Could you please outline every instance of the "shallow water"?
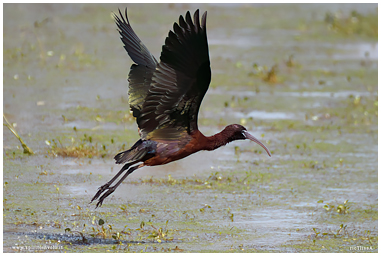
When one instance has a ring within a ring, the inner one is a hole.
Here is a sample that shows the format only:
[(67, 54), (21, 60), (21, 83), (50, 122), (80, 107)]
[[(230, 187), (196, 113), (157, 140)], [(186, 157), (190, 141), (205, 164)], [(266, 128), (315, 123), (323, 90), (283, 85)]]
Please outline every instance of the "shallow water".
[[(230, 123), (240, 123), (268, 146), (272, 153), (271, 159), (254, 143), (238, 141), (212, 152), (199, 152), (185, 159), (163, 166), (143, 168), (132, 174), (100, 208), (88, 204), (97, 189), (114, 176), (120, 167), (114, 164), (113, 155), (130, 146), (138, 139), (135, 123), (128, 111), (126, 78), (131, 62), (123, 48), (110, 13), (124, 7), (120, 4), (4, 4), (4, 76), (3, 103), (4, 113), (25, 141), (37, 154), (30, 156), (24, 155), (16, 138), (5, 127), (3, 133), (3, 240), (4, 252), (128, 252), (353, 252), (355, 246), (361, 246), (365, 251), (378, 252), (378, 143), (378, 89), (377, 85), (378, 53), (377, 38), (365, 35), (336, 33), (329, 30), (324, 20), (328, 11), (342, 17), (354, 10), (366, 17), (375, 13), (376, 4), (293, 4), (200, 4), (128, 4), (130, 22), (138, 35), (157, 58), (166, 35), (179, 15), (197, 8), (208, 11), (207, 27), (212, 69), (212, 82), (202, 104), (199, 116), (199, 129), (207, 135), (214, 134)], [(60, 140), (64, 146), (80, 144), (89, 135), (93, 140), (82, 143), (106, 148), (104, 157), (80, 158), (54, 157), (45, 141)], [(277, 63), (276, 83), (266, 82), (253, 64), (267, 71)], [(294, 55), (292, 65), (287, 64), (290, 55)], [(100, 218), (106, 223), (99, 225)]]

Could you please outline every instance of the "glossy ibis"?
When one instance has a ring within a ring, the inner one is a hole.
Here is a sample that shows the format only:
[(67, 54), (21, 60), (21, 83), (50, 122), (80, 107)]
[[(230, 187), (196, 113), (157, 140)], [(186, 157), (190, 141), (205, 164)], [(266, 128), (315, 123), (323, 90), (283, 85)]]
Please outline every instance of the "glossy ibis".
[[(104, 199), (114, 192), (127, 176), (140, 167), (161, 165), (184, 158), (201, 150), (214, 150), (235, 140), (243, 140), (248, 139), (255, 142), (265, 149), (270, 157), (270, 151), (256, 138), (247, 132), (246, 128), (238, 124), (227, 125), (221, 132), (209, 137), (204, 136), (198, 129), (197, 121), (200, 105), (204, 96), (208, 89), (211, 78), (211, 73), (206, 30), (206, 23), (207, 11), (203, 14), (200, 22), (198, 9), (194, 14), (193, 22), (189, 10), (184, 17), (180, 15), (178, 23), (174, 23), (173, 28), (169, 33), (162, 48), (160, 62), (151, 54), (135, 33), (129, 23), (126, 8), (124, 17), (119, 9), (120, 18), (114, 13), (115, 20), (125, 49), (134, 63), (130, 69), (128, 80), (129, 84), (129, 102), (130, 108), (137, 122), (140, 138), (129, 150), (120, 153), (115, 156), (116, 164), (124, 164), (123, 168), (108, 182), (100, 188), (90, 202), (99, 199), (96, 206), (101, 206)], [(124, 173), (123, 177), (113, 186), (114, 181)]]

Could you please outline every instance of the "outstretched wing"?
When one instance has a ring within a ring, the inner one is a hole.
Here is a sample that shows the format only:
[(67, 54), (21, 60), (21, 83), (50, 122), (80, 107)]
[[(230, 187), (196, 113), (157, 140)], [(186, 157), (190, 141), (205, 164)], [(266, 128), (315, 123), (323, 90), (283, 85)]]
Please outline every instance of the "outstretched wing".
[(206, 12), (203, 14), (200, 25), (199, 10), (194, 13), (194, 21), (192, 21), (189, 11), (185, 14), (185, 21), (182, 15), (179, 19), (179, 24), (175, 23), (173, 27), (174, 32), (170, 31), (163, 46), (160, 61), (157, 65), (146, 97), (142, 107), (141, 114), (137, 119), (138, 124), (141, 130), (142, 139), (172, 139), (189, 134), (198, 129), (197, 124), (198, 113), (203, 97), (208, 89), (211, 77), (209, 56), (206, 29)]
[(138, 118), (140, 117), (143, 104), (148, 92), (154, 71), (158, 62), (141, 41), (135, 33), (130, 25), (127, 15), (127, 7), (125, 10), (125, 19), (119, 9), (120, 19), (115, 13), (114, 15), (115, 21), (125, 49), (132, 60), (136, 63), (131, 66), (128, 78), (129, 84), (129, 104), (134, 117)]

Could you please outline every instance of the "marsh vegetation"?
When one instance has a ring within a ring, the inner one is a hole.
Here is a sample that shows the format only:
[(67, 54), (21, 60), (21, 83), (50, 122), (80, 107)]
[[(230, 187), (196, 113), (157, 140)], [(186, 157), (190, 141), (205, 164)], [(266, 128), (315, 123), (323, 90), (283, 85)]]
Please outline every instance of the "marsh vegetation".
[(168, 165), (141, 169), (129, 177), (100, 209), (88, 204), (99, 186), (114, 176), (119, 166), (114, 166), (113, 155), (130, 147), (138, 138), (136, 124), (128, 110), (126, 77), (131, 63), (123, 48), (110, 13), (126, 6), (119, 4), (4, 4), (3, 108), (9, 123), (35, 154), (25, 154), (19, 140), (7, 129), (3, 128), (3, 243), (5, 252), (52, 252), (47, 246), (53, 246), (59, 252), (232, 252), (350, 252), (361, 246), (372, 252), (378, 251), (378, 87), (377, 4), (312, 4), (270, 5), (164, 4), (128, 4), (130, 18), (133, 28), (157, 58), (168, 30), (180, 14), (197, 9), (208, 11), (208, 36), (213, 81), (201, 107), (199, 119), (200, 130), (207, 135), (215, 133), (229, 123), (241, 123), (268, 146), (273, 156), (269, 159), (264, 151), (253, 142), (233, 143), (214, 152), (202, 152)]

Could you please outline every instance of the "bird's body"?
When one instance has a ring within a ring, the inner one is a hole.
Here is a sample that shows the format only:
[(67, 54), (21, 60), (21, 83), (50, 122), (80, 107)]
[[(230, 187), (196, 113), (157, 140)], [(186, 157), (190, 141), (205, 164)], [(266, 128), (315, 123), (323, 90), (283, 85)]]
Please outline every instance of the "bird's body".
[[(97, 207), (102, 205), (104, 199), (112, 193), (130, 173), (144, 166), (150, 166), (161, 165), (181, 159), (201, 150), (214, 150), (232, 141), (249, 139), (257, 143), (265, 149), (271, 157), (269, 150), (258, 140), (246, 131), (243, 126), (236, 124), (229, 125), (218, 134), (208, 137), (203, 135), (198, 129), (197, 121), (199, 109), (203, 98), (208, 89), (211, 78), (210, 62), (206, 32), (206, 11), (203, 15), (200, 24), (199, 11), (195, 12), (193, 22), (189, 12), (179, 18), (179, 24), (175, 23), (173, 27), (174, 32), (170, 31), (163, 46), (159, 63), (143, 44), (132, 29), (128, 21), (126, 8), (125, 19), (119, 10), (120, 18), (114, 15), (124, 47), (131, 58), (136, 63), (131, 66), (129, 77), (129, 102), (130, 108), (137, 122), (141, 139), (136, 142), (129, 150), (116, 154), (115, 159), (117, 164), (124, 164), (123, 168), (107, 183), (99, 188), (92, 201), (98, 199)], [(120, 180), (112, 187), (113, 182), (126, 171)]]

